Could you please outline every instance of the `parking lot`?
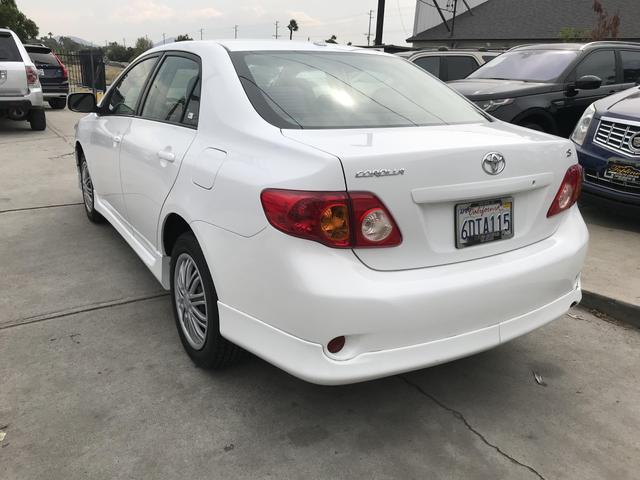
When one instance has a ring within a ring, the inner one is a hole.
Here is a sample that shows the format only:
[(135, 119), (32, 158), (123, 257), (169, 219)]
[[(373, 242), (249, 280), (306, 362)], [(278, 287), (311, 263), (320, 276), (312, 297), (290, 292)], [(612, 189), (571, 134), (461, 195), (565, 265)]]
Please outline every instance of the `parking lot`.
[[(0, 479), (239, 478), (622, 479), (638, 478), (640, 463), (640, 329), (580, 307), (550, 325), (486, 353), (422, 371), (351, 386), (321, 387), (303, 382), (249, 354), (237, 367), (214, 373), (195, 369), (179, 342), (166, 294), (123, 239), (107, 224), (96, 226), (86, 220), (77, 183), (73, 151), (73, 125), (79, 116), (68, 111), (47, 111), (48, 130), (32, 133), (28, 124), (0, 121), (0, 319)], [(629, 304), (640, 303), (639, 227), (635, 212), (612, 208), (587, 198), (583, 205), (594, 243), (585, 273), (584, 286)]]

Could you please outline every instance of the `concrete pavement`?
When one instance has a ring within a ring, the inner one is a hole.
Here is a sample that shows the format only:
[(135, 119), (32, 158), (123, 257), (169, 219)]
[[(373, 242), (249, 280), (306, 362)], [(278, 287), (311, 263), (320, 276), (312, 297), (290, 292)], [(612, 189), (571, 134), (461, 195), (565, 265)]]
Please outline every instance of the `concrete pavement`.
[[(169, 301), (143, 264), (108, 225), (96, 226), (85, 220), (69, 140), (75, 113), (47, 111), (51, 130), (41, 134), (0, 122), (0, 198), (0, 281), (0, 401), (0, 469), (0, 479), (261, 478), (572, 479), (637, 478), (640, 456), (640, 330), (602, 320), (579, 308), (556, 322), (490, 352), (431, 369), (348, 387), (319, 387), (302, 382), (250, 355), (238, 366), (215, 374), (195, 368), (181, 348), (169, 308)], [(540, 374), (546, 387), (536, 383), (533, 372)]]

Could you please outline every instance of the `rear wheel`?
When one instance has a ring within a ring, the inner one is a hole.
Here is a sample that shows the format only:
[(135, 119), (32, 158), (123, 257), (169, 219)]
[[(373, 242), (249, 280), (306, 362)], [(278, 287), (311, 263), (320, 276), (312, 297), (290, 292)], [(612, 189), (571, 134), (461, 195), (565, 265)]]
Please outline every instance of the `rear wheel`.
[(82, 155), (80, 161), (81, 184), (85, 211), (90, 221), (94, 223), (100, 223), (105, 220), (100, 213), (95, 210), (94, 195), (94, 190), (92, 181), (86, 160)]
[(57, 110), (64, 109), (66, 106), (66, 99), (62, 98), (56, 98), (48, 101), (49, 104), (52, 109)]
[(171, 294), (173, 311), (177, 328), (182, 344), (194, 363), (202, 368), (213, 369), (223, 368), (235, 362), (242, 352), (240, 348), (227, 340), (220, 335), (217, 302), (218, 298), (202, 251), (194, 235), (189, 232), (179, 237), (174, 246), (171, 258)]
[(40, 109), (30, 111), (29, 122), (32, 130), (37, 131), (42, 131), (46, 129), (46, 119), (44, 110)]

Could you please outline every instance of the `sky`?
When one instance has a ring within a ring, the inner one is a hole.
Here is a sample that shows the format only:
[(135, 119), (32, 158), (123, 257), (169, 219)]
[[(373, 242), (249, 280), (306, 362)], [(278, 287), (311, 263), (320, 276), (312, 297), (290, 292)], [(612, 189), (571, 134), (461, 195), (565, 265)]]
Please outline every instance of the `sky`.
[[(238, 38), (271, 38), (275, 33), (275, 22), (280, 21), (279, 33), (284, 40), (289, 38), (286, 26), (291, 18), (295, 18), (301, 30), (293, 35), (296, 40), (322, 41), (336, 34), (339, 43), (365, 44), (369, 20), (368, 11), (374, 9), (374, 19), (372, 23), (372, 41), (375, 34), (375, 11), (378, 0), (261, 0), (101, 0), (17, 0), (18, 7), (39, 25), (41, 36), (51, 32), (55, 35), (76, 36), (103, 46), (108, 41), (125, 42), (127, 46), (132, 45), (138, 37), (147, 36), (155, 43), (162, 41), (163, 33), (169, 38), (186, 33), (198, 40), (201, 28), (203, 39), (234, 38), (234, 26), (238, 24)], [(416, 0), (386, 0), (384, 42), (405, 45), (405, 39), (412, 35)]]

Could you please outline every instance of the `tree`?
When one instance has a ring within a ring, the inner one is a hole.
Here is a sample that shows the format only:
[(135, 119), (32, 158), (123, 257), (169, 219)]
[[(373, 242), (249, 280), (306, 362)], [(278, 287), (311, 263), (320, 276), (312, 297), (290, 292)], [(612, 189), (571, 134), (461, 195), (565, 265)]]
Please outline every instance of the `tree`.
[(292, 18), (287, 26), (287, 28), (290, 32), (290, 40), (292, 40), (293, 32), (297, 32), (299, 29), (299, 27), (296, 20)]
[(14, 0), (0, 0), (0, 25), (8, 28), (14, 31), (20, 39), (21, 41), (26, 42), (27, 40), (37, 38), (39, 31), (38, 27), (34, 21), (26, 17), (18, 8)]
[(559, 38), (565, 42), (581, 42), (585, 41), (590, 38), (591, 32), (590, 30), (571, 27), (565, 27), (560, 30)]
[(153, 42), (146, 37), (139, 37), (136, 41), (135, 46), (133, 49), (133, 58), (137, 57), (149, 49), (153, 48)]
[(180, 34), (182, 35), (178, 35), (175, 39), (175, 42), (188, 41), (190, 41), (194, 39), (190, 37), (189, 34)]
[(591, 40), (596, 41), (617, 38), (621, 21), (618, 11), (615, 15), (610, 15), (603, 6), (600, 0), (594, 0), (592, 8), (597, 17), (597, 22), (595, 27), (591, 33)]
[(131, 60), (134, 55), (133, 49), (131, 47), (127, 48), (125, 46), (121, 45), (116, 42), (110, 42), (107, 48), (106, 55), (110, 60), (118, 62), (127, 62)]
[(327, 41), (326, 39), (325, 43), (334, 44), (338, 44), (336, 35), (331, 35), (331, 36)]

